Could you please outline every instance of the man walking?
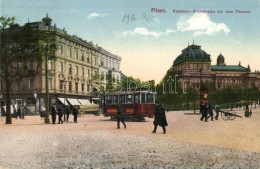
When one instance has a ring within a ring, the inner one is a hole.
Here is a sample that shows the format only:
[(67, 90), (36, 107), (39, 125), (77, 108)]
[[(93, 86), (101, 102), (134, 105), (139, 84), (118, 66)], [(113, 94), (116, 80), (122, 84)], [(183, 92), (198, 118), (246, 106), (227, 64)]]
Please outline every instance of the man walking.
[(205, 122), (207, 122), (207, 105), (206, 104), (202, 104), (202, 115), (200, 120), (203, 121), (203, 118), (205, 118)]
[(120, 121), (123, 123), (124, 127), (125, 129), (126, 127), (126, 125), (124, 121), (125, 113), (125, 111), (124, 106), (123, 108), (121, 101), (118, 105), (117, 116), (117, 129), (120, 129)]
[(211, 121), (213, 121), (213, 107), (210, 103), (209, 108), (209, 114), (210, 116), (208, 117), (211, 117)]
[(215, 109), (216, 113), (215, 120), (218, 120), (219, 112), (219, 105), (215, 105)]
[(69, 122), (69, 117), (70, 111), (69, 107), (66, 107), (66, 112), (67, 118), (67, 122)]
[(157, 104), (156, 107), (155, 112), (155, 116), (153, 124), (154, 124), (154, 131), (153, 129), (152, 133), (156, 133), (156, 131), (159, 124), (161, 126), (163, 130), (163, 134), (167, 133), (166, 132), (166, 130), (165, 126), (168, 126), (165, 113), (165, 110), (161, 104)]
[(62, 124), (63, 123), (62, 119), (63, 113), (61, 106), (58, 108), (58, 112), (59, 122), (57, 123)]
[(74, 108), (73, 114), (74, 118), (74, 123), (78, 123), (77, 122), (78, 111), (77, 108)]
[(52, 117), (52, 123), (55, 124), (56, 122), (56, 117), (57, 111), (56, 113), (55, 105), (53, 105), (51, 111), (52, 115), (51, 113)]

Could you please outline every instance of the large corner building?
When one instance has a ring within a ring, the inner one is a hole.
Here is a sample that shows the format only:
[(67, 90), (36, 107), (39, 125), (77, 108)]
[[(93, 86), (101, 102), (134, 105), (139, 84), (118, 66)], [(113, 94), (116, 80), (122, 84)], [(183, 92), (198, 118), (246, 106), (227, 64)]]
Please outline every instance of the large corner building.
[[(45, 106), (46, 78), (48, 78), (48, 85), (51, 103), (55, 103), (58, 97), (62, 102), (64, 98), (70, 98), (72, 102), (77, 102), (77, 99), (87, 99), (89, 100), (94, 96), (92, 82), (97, 75), (103, 75), (104, 79), (109, 76), (113, 77), (116, 81), (120, 81), (121, 77), (120, 67), (121, 57), (111, 53), (101, 47), (74, 35), (69, 35), (66, 30), (57, 28), (55, 24), (52, 24), (52, 19), (47, 15), (40, 22), (29, 22), (24, 25), (29, 26), (35, 31), (42, 32), (48, 32), (54, 35), (57, 48), (55, 54), (56, 59), (49, 59), (47, 68), (49, 73), (48, 77), (45, 77), (45, 62), (43, 62), (39, 69), (38, 73), (35, 77), (23, 79), (22, 81), (14, 82), (12, 86), (12, 104), (16, 106), (20, 104), (32, 109), (32, 112), (39, 112), (40, 108)], [(5, 93), (4, 81), (0, 79), (0, 89), (3, 94)], [(35, 64), (33, 61), (27, 66), (31, 69), (35, 69)], [(19, 28), (24, 26), (19, 26), (13, 33), (19, 32)], [(102, 87), (105, 88), (105, 82), (102, 80)]]

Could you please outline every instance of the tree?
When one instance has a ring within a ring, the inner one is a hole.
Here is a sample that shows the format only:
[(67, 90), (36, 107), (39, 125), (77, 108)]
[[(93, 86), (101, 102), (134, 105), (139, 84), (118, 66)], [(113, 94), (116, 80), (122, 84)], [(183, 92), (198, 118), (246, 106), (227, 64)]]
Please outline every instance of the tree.
[[(21, 27), (17, 24), (14, 23), (16, 17), (8, 17), (2, 16), (0, 19), (1, 24), (0, 27), (1, 34), (0, 47), (0, 77), (5, 84), (6, 98), (6, 124), (12, 124), (11, 111), (10, 112), (11, 99), (11, 95), (13, 82), (17, 81), (21, 81), (23, 78), (35, 76), (40, 65), (40, 60), (41, 58), (39, 54), (40, 49), (38, 43), (39, 39), (37, 33), (33, 34), (32, 31), (28, 25)], [(36, 63), (32, 68), (29, 64), (30, 62)]]
[(167, 106), (167, 107), (170, 105), (179, 105), (182, 103), (181, 96), (183, 92), (183, 90), (181, 86), (181, 84), (178, 79), (177, 73), (171, 69), (169, 69), (161, 81), (156, 87), (158, 102), (159, 102)]
[(55, 49), (56, 51), (55, 37), (50, 31), (42, 30), (35, 29), (28, 23), (23, 26), (18, 26), (20, 25), (14, 23), (16, 17), (8, 17), (2, 16), (0, 19), (1, 24), (0, 27), (1, 35), (0, 70), (0, 78), (4, 81), (5, 85), (6, 97), (6, 124), (12, 124), (11, 114), (10, 109), (11, 102), (12, 86), (14, 82), (21, 81), (26, 78), (30, 77), (31, 78), (35, 76), (38, 72), (39, 68), (42, 68), (44, 59), (45, 61), (45, 66), (46, 88), (46, 117), (45, 122), (49, 123), (49, 106), (48, 87), (48, 73), (47, 64), (48, 60), (55, 59)]

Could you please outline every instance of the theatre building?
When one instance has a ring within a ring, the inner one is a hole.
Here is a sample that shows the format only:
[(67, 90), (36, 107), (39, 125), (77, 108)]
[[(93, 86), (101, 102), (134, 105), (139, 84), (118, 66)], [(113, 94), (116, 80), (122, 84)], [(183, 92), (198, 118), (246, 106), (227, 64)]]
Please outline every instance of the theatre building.
[[(30, 26), (35, 31), (50, 33), (55, 36), (55, 43), (57, 47), (55, 53), (55, 59), (48, 59), (47, 65), (48, 73), (48, 77), (45, 76), (45, 62), (43, 61), (36, 76), (29, 78), (22, 79), (21, 81), (14, 82), (12, 86), (12, 103), (16, 109), (19, 104), (26, 106), (33, 112), (39, 112), (39, 110), (45, 107), (46, 80), (47, 77), (50, 98), (50, 103), (64, 102), (64, 97), (73, 104), (81, 104), (78, 99), (81, 99), (82, 102), (89, 101), (94, 97), (93, 91), (96, 91), (92, 85), (93, 77), (101, 73), (106, 74), (110, 72), (118, 80), (120, 80), (120, 67), (121, 57), (120, 57), (109, 52), (101, 47), (74, 35), (69, 35), (66, 30), (57, 28), (55, 24), (52, 24), (52, 19), (47, 15), (40, 22), (29, 22), (24, 25)], [(5, 97), (5, 86), (4, 81), (0, 79), (1, 85), (1, 93), (3, 93), (3, 101)], [(32, 60), (29, 64), (29, 69), (36, 69), (35, 62)], [(24, 27), (19, 25), (13, 33), (18, 33), (20, 28)], [(42, 56), (43, 60), (46, 56)], [(100, 67), (102, 67), (102, 71), (100, 71)]]
[(192, 44), (194, 45), (188, 45), (174, 61), (172, 67), (178, 74), (180, 81), (183, 82), (186, 87), (190, 86), (197, 89), (200, 89), (200, 84), (205, 83), (210, 83), (214, 85), (218, 89), (222, 89), (227, 86), (234, 85), (241, 87), (248, 88), (256, 86), (256, 87), (260, 87), (260, 76), (259, 72), (251, 72), (249, 64), (247, 67), (242, 66), (240, 62), (236, 65), (229, 65), (225, 63), (225, 58), (221, 53), (217, 58), (216, 64), (214, 66), (211, 59), (210, 54), (201, 49), (201, 46)]

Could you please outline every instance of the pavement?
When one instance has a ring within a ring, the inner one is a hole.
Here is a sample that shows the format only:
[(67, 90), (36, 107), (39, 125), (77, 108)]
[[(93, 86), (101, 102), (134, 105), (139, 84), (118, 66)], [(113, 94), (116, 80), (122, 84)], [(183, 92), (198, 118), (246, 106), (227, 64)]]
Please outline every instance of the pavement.
[[(166, 128), (167, 132), (163, 134), (162, 128), (158, 126), (157, 133), (153, 134), (153, 118), (146, 118), (146, 122), (126, 122), (127, 127), (125, 130), (121, 123), (121, 129), (116, 129), (117, 126), (116, 121), (112, 121), (107, 117), (102, 116), (85, 115), (78, 118), (78, 123), (72, 123), (73, 116), (70, 116), (70, 122), (65, 122), (62, 124), (44, 124), (44, 121), (38, 116), (26, 116), (24, 120), (20, 119), (13, 119), (13, 125), (6, 125), (4, 117), (0, 118), (0, 168), (28, 169), (29, 168), (78, 168), (260, 168), (260, 107), (252, 109), (253, 113), (252, 118), (236, 118), (231, 121), (225, 121), (221, 119), (207, 122), (200, 121), (200, 114), (193, 114), (193, 111), (175, 111), (166, 113), (168, 124)], [(244, 110), (235, 109), (237, 114), (243, 116)]]

